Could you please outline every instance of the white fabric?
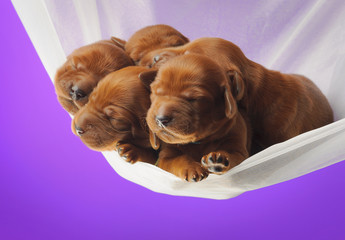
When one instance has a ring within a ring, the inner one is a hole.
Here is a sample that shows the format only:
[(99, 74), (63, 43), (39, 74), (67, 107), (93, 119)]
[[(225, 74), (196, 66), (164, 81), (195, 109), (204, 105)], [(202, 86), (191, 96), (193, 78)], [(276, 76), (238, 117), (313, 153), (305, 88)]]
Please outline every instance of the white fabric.
[[(245, 8), (238, 7), (234, 9), (225, 7), (219, 2), (215, 2), (210, 10), (202, 14), (197, 11), (204, 8), (205, 2), (184, 1), (175, 3), (181, 8), (180, 15), (169, 16), (171, 20), (166, 22), (179, 30), (192, 40), (199, 37), (208, 36), (222, 37), (240, 46), (249, 58), (271, 69), (303, 74), (312, 79), (327, 96), (333, 108), (337, 122), (301, 135), (282, 143), (273, 146), (249, 158), (241, 164), (222, 176), (210, 175), (207, 179), (197, 183), (188, 183), (154, 166), (143, 163), (129, 164), (122, 160), (115, 151), (103, 153), (110, 164), (122, 177), (155, 191), (168, 194), (218, 199), (224, 199), (236, 196), (246, 191), (264, 187), (294, 178), (341, 161), (345, 159), (345, 79), (345, 5), (338, 1), (306, 1), (302, 7), (299, 0), (291, 1), (279, 0), (275, 1), (256, 1), (251, 5), (247, 4)], [(158, 2), (139, 0), (114, 1), (108, 0), (64, 0), (12, 0), (15, 7), (41, 60), (52, 80), (56, 70), (64, 61), (67, 55), (74, 49), (100, 39), (107, 39), (113, 35), (127, 40), (133, 32), (145, 26), (160, 23), (157, 14), (154, 10)], [(223, 12), (228, 12), (227, 21), (218, 21), (216, 16), (222, 16)], [(185, 21), (189, 13), (196, 18)], [(195, 29), (191, 35), (183, 29)]]

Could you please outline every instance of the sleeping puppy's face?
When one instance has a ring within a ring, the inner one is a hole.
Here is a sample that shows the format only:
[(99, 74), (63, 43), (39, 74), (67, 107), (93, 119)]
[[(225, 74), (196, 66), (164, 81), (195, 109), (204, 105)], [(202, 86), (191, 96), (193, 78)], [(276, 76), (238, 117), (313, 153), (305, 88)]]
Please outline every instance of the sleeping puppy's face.
[(161, 24), (162, 25), (155, 25), (146, 27), (134, 33), (131, 37), (127, 42), (125, 46), (125, 50), (134, 61), (138, 64), (143, 57), (148, 53), (154, 50), (163, 48), (180, 46), (185, 44), (189, 42), (189, 39), (182, 34), (178, 31), (170, 26)]
[(73, 115), (83, 106), (88, 102), (88, 98), (93, 89), (104, 76), (111, 72), (127, 66), (133, 65), (133, 62), (117, 42), (104, 40), (80, 48), (76, 50), (68, 56), (67, 61), (57, 71), (54, 81), (55, 89), (60, 103), (66, 111)]
[(137, 146), (146, 147), (150, 147), (149, 136), (146, 130), (145, 119), (147, 111), (150, 105), (150, 101), (149, 97), (150, 91), (140, 80), (138, 76), (141, 72), (148, 71), (145, 68), (132, 66), (117, 71), (109, 74), (100, 82), (91, 94), (89, 98), (89, 102), (77, 112), (72, 122), (72, 131), (81, 138), (82, 141), (90, 148), (97, 151), (101, 151), (114, 150), (118, 141), (129, 141)]
[(196, 142), (206, 138), (219, 131), (222, 126), (232, 120), (237, 112), (236, 103), (232, 95), (231, 88), (231, 81), (226, 73), (213, 61), (205, 56), (193, 54), (188, 54), (175, 57), (165, 64), (159, 69), (156, 77), (151, 85), (151, 106), (147, 114), (147, 122), (149, 127), (159, 138), (165, 142), (173, 144), (186, 144), (192, 142)]

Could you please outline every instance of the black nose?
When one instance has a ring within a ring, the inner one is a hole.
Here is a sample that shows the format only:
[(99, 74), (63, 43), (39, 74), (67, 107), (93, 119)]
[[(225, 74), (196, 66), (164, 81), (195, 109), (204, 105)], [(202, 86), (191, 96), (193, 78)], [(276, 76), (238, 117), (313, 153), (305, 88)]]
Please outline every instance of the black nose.
[(74, 86), (71, 88), (70, 95), (73, 100), (78, 100), (86, 96), (86, 95), (82, 90), (77, 87), (79, 86)]
[(166, 126), (171, 122), (172, 118), (168, 116), (156, 116), (155, 120), (156, 120), (157, 125), (161, 127)]
[(85, 131), (81, 128), (76, 125), (75, 124), (75, 129), (78, 136), (82, 136), (80, 135), (84, 134)]

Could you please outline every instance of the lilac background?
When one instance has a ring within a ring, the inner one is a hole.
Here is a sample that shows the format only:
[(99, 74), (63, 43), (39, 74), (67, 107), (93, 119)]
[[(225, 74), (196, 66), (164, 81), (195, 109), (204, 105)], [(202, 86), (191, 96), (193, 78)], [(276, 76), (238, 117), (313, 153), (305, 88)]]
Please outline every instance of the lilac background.
[(345, 190), (345, 162), (340, 163), (296, 179), (266, 188), (246, 193), (235, 198), (223, 201), (171, 196), (155, 193), (128, 181), (117, 175), (100, 153), (89, 150), (70, 131), (70, 118), (58, 104), (52, 84), (39, 59), (10, 1), (0, 1), (0, 55), (1, 90), (0, 99), (1, 125), (0, 123), (0, 239), (200, 239), (345, 239)]

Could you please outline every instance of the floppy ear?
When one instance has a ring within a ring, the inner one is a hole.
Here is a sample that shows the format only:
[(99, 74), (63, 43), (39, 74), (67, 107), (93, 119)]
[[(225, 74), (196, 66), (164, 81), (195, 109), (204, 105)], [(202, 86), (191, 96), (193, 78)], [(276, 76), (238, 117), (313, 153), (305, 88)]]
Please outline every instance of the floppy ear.
[(174, 47), (181, 46), (189, 42), (189, 39), (183, 36), (172, 35), (166, 38), (167, 40), (165, 41), (167, 41), (164, 45), (163, 47)]
[(123, 49), (125, 49), (125, 47), (126, 41), (112, 36), (111, 39), (112, 42), (117, 46)]
[(149, 71), (146, 71), (139, 74), (139, 76), (138, 76), (141, 81), (150, 92), (151, 90), (150, 85), (154, 80), (157, 74), (157, 70), (153, 70)]
[(154, 133), (150, 130), (149, 129), (150, 135), (150, 141), (151, 145), (154, 150), (158, 150), (160, 147), (160, 141), (157, 137), (155, 133)]
[(236, 100), (237, 101), (241, 100), (243, 97), (245, 89), (244, 82), (242, 77), (240, 73), (234, 70), (231, 70), (227, 72), (228, 78), (229, 78), (232, 90), (232, 93)]
[(225, 86), (224, 94), (225, 106), (225, 111), (226, 117), (230, 119), (234, 117), (234, 116), (237, 111), (237, 105), (235, 100), (232, 95), (231, 90), (231, 89), (228, 83), (226, 83)]

